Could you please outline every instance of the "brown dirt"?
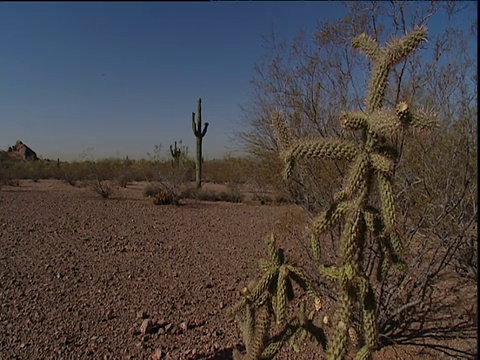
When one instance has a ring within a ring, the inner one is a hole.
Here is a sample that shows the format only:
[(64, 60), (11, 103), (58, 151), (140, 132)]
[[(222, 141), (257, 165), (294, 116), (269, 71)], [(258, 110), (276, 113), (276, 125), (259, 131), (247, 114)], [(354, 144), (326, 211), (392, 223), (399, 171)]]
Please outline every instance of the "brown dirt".
[[(287, 255), (299, 261), (305, 257), (304, 243), (292, 240), (301, 233), (301, 212), (290, 206), (267, 206), (189, 201), (180, 206), (155, 206), (150, 199), (141, 197), (144, 184), (136, 183), (116, 192), (111, 199), (104, 199), (87, 189), (74, 188), (61, 182), (48, 180), (38, 182), (22, 181), (19, 188), (4, 187), (0, 193), (0, 359), (150, 359), (155, 350), (161, 349), (162, 358), (179, 359), (230, 359), (232, 347), (241, 347), (241, 335), (235, 322), (225, 316), (225, 311), (239, 300), (239, 291), (258, 274), (257, 260), (267, 254), (262, 240), (274, 229), (285, 235), (278, 243), (287, 249)], [(402, 348), (403, 353), (390, 349), (377, 359), (442, 358), (439, 354), (422, 356), (416, 349)], [(317, 359), (323, 356), (323, 351), (306, 344), (301, 356), (287, 349), (277, 359)], [(151, 317), (158, 322), (149, 335), (141, 334), (141, 324), (145, 317)]]

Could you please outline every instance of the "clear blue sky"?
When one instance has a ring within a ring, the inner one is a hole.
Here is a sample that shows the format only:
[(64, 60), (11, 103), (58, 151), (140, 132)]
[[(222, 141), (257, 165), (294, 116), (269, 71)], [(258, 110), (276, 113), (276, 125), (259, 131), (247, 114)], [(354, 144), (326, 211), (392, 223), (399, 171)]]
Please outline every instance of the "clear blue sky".
[(194, 138), (191, 128), (191, 113), (196, 111), (198, 97), (203, 101), (203, 120), (211, 123), (203, 145), (206, 158), (219, 157), (229, 151), (228, 133), (237, 127), (242, 116), (239, 106), (247, 101), (254, 65), (262, 56), (262, 35), (267, 34), (274, 28), (279, 38), (289, 40), (303, 28), (310, 34), (314, 31), (318, 20), (340, 18), (346, 9), (338, 2), (216, 2), (195, 3), (87, 2), (43, 3), (1, 2), (0, 7), (0, 148), (4, 150), (19, 138), (41, 155), (48, 158), (70, 160), (76, 159), (89, 148), (96, 158), (119, 155), (140, 158), (152, 152), (155, 144), (162, 144), (165, 152), (174, 141), (180, 139), (194, 152)]
[(221, 156), (228, 151), (228, 132), (239, 124), (242, 113), (238, 105), (246, 102), (254, 64), (262, 54), (262, 34), (268, 34), (273, 26), (281, 38), (292, 37), (302, 28), (314, 32), (318, 16), (341, 17), (344, 8), (337, 3), (291, 2), (221, 2), (199, 3), (138, 2), (30, 3), (0, 3), (0, 148), (4, 150), (19, 138), (41, 155), (50, 158), (74, 159), (91, 147), (95, 157), (115, 156), (146, 157), (147, 152), (152, 153), (154, 145), (161, 143), (165, 151), (176, 140), (182, 139), (193, 154), (195, 141), (191, 128), (191, 112), (197, 112), (197, 99), (202, 98), (202, 118), (210, 123), (204, 144), (204, 153), (207, 158)]

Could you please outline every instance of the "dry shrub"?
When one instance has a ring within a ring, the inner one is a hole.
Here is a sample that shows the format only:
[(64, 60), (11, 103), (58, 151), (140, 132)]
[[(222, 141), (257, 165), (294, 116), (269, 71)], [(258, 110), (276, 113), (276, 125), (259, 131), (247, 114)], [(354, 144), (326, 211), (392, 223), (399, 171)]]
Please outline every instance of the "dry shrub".
[(146, 197), (154, 197), (153, 203), (157, 205), (161, 205), (170, 204), (179, 205), (180, 200), (182, 197), (182, 192), (180, 188), (181, 184), (174, 180), (164, 178), (158, 181), (147, 184), (143, 191), (143, 195)]
[(99, 194), (102, 198), (106, 199), (110, 197), (114, 192), (114, 187), (110, 181), (105, 180), (101, 181), (97, 179), (88, 182), (89, 186), (95, 193)]
[(143, 196), (146, 197), (153, 197), (157, 194), (162, 190), (162, 188), (159, 182), (150, 182), (144, 187), (143, 192)]
[(115, 180), (118, 185), (123, 188), (126, 188), (129, 182), (130, 182), (127, 176), (125, 175), (118, 175)]
[(241, 191), (239, 184), (229, 183), (227, 186), (227, 190), (217, 191), (203, 187), (199, 189), (192, 187), (188, 187), (184, 189), (181, 193), (182, 198), (197, 200), (202, 201), (219, 202), (217, 201), (223, 202), (240, 203), (244, 201), (244, 196)]
[(178, 205), (179, 203), (179, 199), (175, 197), (174, 198), (174, 194), (161, 190), (154, 196), (153, 201), (154, 205)]
[(5, 186), (18, 187), (20, 186), (20, 183), (18, 179), (9, 179), (5, 180), (4, 184)]

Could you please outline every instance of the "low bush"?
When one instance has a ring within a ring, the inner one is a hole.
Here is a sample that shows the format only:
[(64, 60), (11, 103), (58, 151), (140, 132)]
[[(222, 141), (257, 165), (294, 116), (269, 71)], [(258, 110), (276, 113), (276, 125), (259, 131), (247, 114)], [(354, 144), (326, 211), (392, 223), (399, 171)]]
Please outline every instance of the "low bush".
[(125, 175), (120, 175), (115, 178), (115, 182), (121, 187), (125, 189), (130, 181), (129, 178)]
[(161, 190), (154, 196), (153, 201), (154, 205), (178, 205), (180, 199), (173, 194), (173, 193)]
[(102, 198), (106, 199), (110, 197), (114, 192), (114, 187), (113, 187), (111, 182), (106, 180), (101, 181), (97, 179), (98, 180), (93, 180), (89, 182), (89, 186), (95, 193), (100, 194)]
[(158, 182), (151, 182), (146, 185), (143, 190), (143, 196), (146, 197), (152, 197), (156, 196), (160, 191), (161, 193), (162, 188), (161, 184)]
[(215, 191), (210, 189), (202, 188), (198, 189), (193, 187), (189, 187), (185, 189), (181, 192), (181, 198), (194, 200), (215, 202), (219, 201), (236, 203), (240, 203), (244, 201), (244, 196), (241, 192), (239, 185), (235, 184), (227, 184), (227, 190), (219, 191)]
[(161, 179), (161, 180), (147, 184), (143, 191), (143, 195), (146, 197), (154, 197), (153, 204), (160, 205), (171, 204), (178, 205), (182, 196), (182, 192), (180, 189), (180, 184), (175, 181), (167, 179)]

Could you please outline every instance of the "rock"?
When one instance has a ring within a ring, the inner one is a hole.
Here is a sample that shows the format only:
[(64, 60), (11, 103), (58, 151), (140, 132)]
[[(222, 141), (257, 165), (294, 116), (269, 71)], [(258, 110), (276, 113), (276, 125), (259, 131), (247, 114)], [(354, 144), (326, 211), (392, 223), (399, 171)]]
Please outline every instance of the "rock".
[(137, 319), (145, 319), (149, 318), (148, 314), (145, 311), (141, 310), (137, 313)]
[(184, 331), (182, 332), (186, 332), (188, 330), (188, 326), (186, 322), (182, 322), (180, 325), (180, 328)]
[(37, 154), (30, 148), (21, 141), (19, 139), (14, 146), (8, 148), (8, 154), (10, 157), (22, 160), (33, 161), (37, 161), (38, 159)]
[(165, 332), (169, 332), (173, 327), (173, 325), (174, 324), (170, 323), (166, 325), (164, 329), (165, 329)]
[(157, 349), (156, 349), (152, 355), (152, 360), (160, 360), (163, 356), (164, 355), (163, 351), (159, 348)]
[(189, 359), (195, 358), (196, 353), (197, 353), (196, 349), (190, 349), (192, 350), (188, 350), (184, 351), (184, 356), (185, 356)]
[(106, 312), (105, 316), (106, 320), (110, 320), (114, 318), (114, 314), (112, 309), (110, 309)]
[(152, 333), (155, 327), (155, 324), (152, 319), (148, 318), (144, 320), (143, 319), (142, 325), (141, 323), (140, 330), (141, 334), (147, 334)]
[(163, 318), (159, 319), (157, 322), (158, 326), (163, 327), (167, 325), (168, 323), (168, 321), (167, 321)]

